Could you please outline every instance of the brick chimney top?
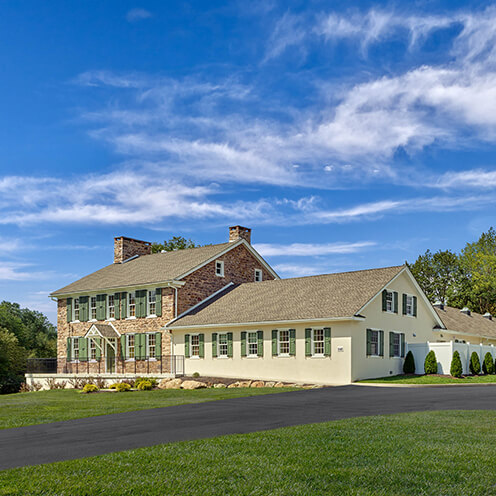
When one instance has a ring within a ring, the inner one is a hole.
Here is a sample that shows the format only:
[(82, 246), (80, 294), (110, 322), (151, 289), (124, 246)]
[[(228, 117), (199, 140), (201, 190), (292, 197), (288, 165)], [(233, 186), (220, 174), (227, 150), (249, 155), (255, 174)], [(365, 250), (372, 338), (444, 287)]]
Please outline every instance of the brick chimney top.
[(151, 243), (149, 242), (122, 236), (114, 237), (114, 263), (121, 263), (137, 255), (147, 255), (151, 254)]
[(250, 245), (251, 243), (251, 229), (237, 225), (238, 226), (233, 226), (229, 227), (229, 242), (234, 242), (240, 240), (238, 239), (243, 239), (249, 243)]

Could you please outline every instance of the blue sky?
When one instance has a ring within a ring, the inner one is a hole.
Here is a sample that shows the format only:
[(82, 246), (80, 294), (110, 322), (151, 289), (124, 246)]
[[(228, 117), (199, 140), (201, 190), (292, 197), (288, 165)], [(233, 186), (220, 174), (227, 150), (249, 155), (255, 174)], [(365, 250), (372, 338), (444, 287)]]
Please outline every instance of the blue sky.
[(124, 235), (156, 242), (181, 234), (200, 243), (225, 242), (228, 225), (240, 224), (253, 228), (253, 242), (281, 276), (288, 277), (399, 264), (413, 260), (428, 248), (458, 250), (496, 222), (496, 6), (488, 2), (432, 1), (407, 2), (233, 1), (145, 2), (96, 0), (81, 2), (2, 2), (0, 15), (0, 297), (44, 312), (55, 322), (55, 304), (48, 299), (48, 293), (113, 261), (113, 236)]

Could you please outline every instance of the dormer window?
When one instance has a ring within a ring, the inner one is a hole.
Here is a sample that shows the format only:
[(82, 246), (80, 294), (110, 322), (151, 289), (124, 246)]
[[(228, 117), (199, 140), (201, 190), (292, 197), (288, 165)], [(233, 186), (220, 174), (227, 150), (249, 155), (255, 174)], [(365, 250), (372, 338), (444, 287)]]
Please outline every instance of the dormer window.
[(258, 269), (255, 269), (255, 276), (254, 278), (255, 282), (259, 282), (262, 281), (263, 275), (262, 270)]
[(224, 277), (224, 262), (222, 261), (217, 260), (215, 263), (215, 271), (216, 275), (220, 277)]

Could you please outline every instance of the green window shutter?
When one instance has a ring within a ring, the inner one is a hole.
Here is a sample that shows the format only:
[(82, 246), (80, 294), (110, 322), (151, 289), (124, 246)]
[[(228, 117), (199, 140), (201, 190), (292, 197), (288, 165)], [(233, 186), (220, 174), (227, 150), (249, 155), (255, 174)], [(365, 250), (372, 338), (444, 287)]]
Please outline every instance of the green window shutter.
[(126, 292), (122, 292), (120, 298), (120, 317), (121, 319), (125, 319), (127, 316), (127, 294)]
[(217, 349), (217, 333), (212, 333), (212, 357), (214, 357), (214, 358), (218, 356)]
[(200, 358), (204, 358), (205, 355), (204, 350), (204, 335), (205, 334), (201, 333), (199, 335), (199, 356)]
[(67, 317), (67, 322), (71, 322), (72, 320), (72, 298), (67, 298), (66, 302), (66, 306), (67, 310), (66, 309)]
[(101, 294), (96, 296), (97, 304), (96, 314), (96, 318), (98, 321), (102, 321), (106, 319), (106, 296), (105, 294)]
[(147, 315), (147, 296), (148, 298), (147, 290), (142, 290), (141, 293), (140, 301), (141, 313), (140, 311), (141, 317), (146, 317)]
[(277, 356), (277, 344), (278, 330), (272, 330), (272, 356)]
[(162, 289), (160, 288), (156, 288), (155, 293), (156, 291), (156, 309), (155, 314), (158, 316), (162, 316)]
[(296, 354), (296, 330), (294, 329), (289, 329), (290, 349), (290, 356), (295, 356)]
[(66, 354), (67, 358), (68, 361), (72, 360), (72, 340), (71, 338), (67, 338), (67, 350)]
[(325, 356), (330, 356), (331, 352), (331, 328), (326, 327), (325, 329), (324, 327), (324, 352)]
[(402, 296), (402, 306), (403, 306), (402, 310), (402, 314), (405, 315), (406, 315), (407, 311), (407, 296), (408, 295), (404, 294)]
[(120, 293), (115, 293), (114, 296), (114, 307), (115, 319), (120, 319)]
[(146, 357), (146, 334), (144, 333), (136, 333), (135, 336), (135, 351), (136, 359), (140, 360), (144, 360)]
[(232, 332), (228, 332), (227, 334), (228, 344), (228, 357), (231, 358), (233, 357), (233, 334)]
[(392, 357), (394, 356), (394, 345), (393, 341), (394, 337), (394, 332), (389, 332), (389, 356)]
[(382, 309), (383, 311), (387, 311), (387, 291), (385, 288), (382, 293)]
[(384, 331), (380, 330), (382, 331), (378, 331), (379, 333), (380, 354), (380, 356), (383, 357), (384, 355)]
[(405, 356), (405, 334), (403, 333), (401, 333), (400, 338), (400, 354), (403, 359)]
[(394, 313), (398, 314), (398, 292), (394, 291), (396, 292), (393, 292), (393, 305)]
[(243, 331), (241, 333), (241, 355), (242, 357), (246, 357), (246, 333), (247, 332)]
[(96, 344), (96, 360), (98, 360), (98, 362), (101, 358), (101, 350), (102, 342), (101, 338), (93, 338)]
[(311, 337), (312, 329), (310, 328), (306, 328), (305, 331), (305, 356), (311, 356), (312, 353), (311, 348)]
[(161, 357), (162, 355), (162, 346), (161, 342), (162, 334), (161, 332), (157, 332), (155, 333), (156, 339), (155, 337), (156, 347), (156, 357)]
[(264, 353), (264, 340), (263, 331), (259, 330), (258, 332), (257, 330), (257, 336), (258, 340), (257, 347), (257, 353), (259, 357), (263, 357)]
[(123, 333), (120, 337), (120, 352), (122, 360), (127, 358), (126, 339), (126, 335), (124, 334)]
[(413, 296), (413, 316), (417, 317), (417, 297), (415, 296)]
[(137, 318), (147, 317), (146, 316), (146, 290), (137, 290), (135, 293), (135, 302), (136, 308), (135, 306), (136, 311), (135, 313)]
[(80, 321), (83, 322), (87, 322), (89, 319), (89, 304), (88, 300), (89, 300), (88, 296), (83, 296), (79, 298), (80, 316)]
[(184, 340), (184, 354), (186, 358), (189, 358), (190, 356), (190, 336), (189, 334), (185, 334)]
[(371, 351), (372, 346), (371, 341), (372, 330), (371, 329), (367, 329), (366, 332), (366, 352), (367, 356), (370, 356), (372, 352)]
[(80, 361), (87, 361), (88, 359), (88, 339), (86, 338), (79, 338), (79, 357)]

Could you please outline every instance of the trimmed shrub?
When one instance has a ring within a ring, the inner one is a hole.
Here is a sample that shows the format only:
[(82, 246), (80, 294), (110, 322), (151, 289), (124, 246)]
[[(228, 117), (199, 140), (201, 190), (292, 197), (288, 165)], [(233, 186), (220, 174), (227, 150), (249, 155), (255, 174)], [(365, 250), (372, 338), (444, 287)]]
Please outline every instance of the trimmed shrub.
[(140, 381), (137, 386), (137, 389), (140, 390), (152, 390), (153, 388), (152, 382), (151, 381), (143, 380), (145, 381)]
[(83, 393), (90, 393), (99, 391), (99, 388), (94, 384), (92, 384), (88, 383), (87, 385), (86, 383), (82, 390)]
[(432, 349), (427, 355), (424, 364), (424, 368), (425, 374), (437, 374), (437, 361), (435, 353)]
[(198, 372), (194, 372), (192, 375), (193, 378), (198, 378), (200, 377), (200, 373)]
[(451, 376), (458, 378), (462, 377), (463, 370), (460, 356), (458, 351), (454, 351), (453, 355), (450, 368), (450, 372)]
[(135, 379), (134, 383), (134, 387), (139, 389), (139, 384), (142, 382), (150, 382), (152, 385), (152, 387), (156, 387), (158, 383), (158, 380), (155, 378), (139, 377)]
[(125, 392), (130, 390), (132, 388), (131, 387), (128, 383), (122, 382), (118, 382), (120, 383), (114, 383), (109, 386), (109, 389), (114, 389), (118, 392)]
[(471, 375), (476, 375), (480, 374), (481, 370), (481, 367), (479, 358), (478, 354), (474, 351), (471, 355), (470, 360), (470, 366), (469, 364)]
[(403, 366), (403, 372), (406, 374), (414, 374), (415, 372), (415, 362), (413, 354), (411, 351), (408, 351), (407, 356), (406, 354), (405, 360)]
[(491, 353), (487, 352), (485, 355), (484, 360), (482, 366), (483, 372), (486, 374), (494, 374), (494, 365)]

